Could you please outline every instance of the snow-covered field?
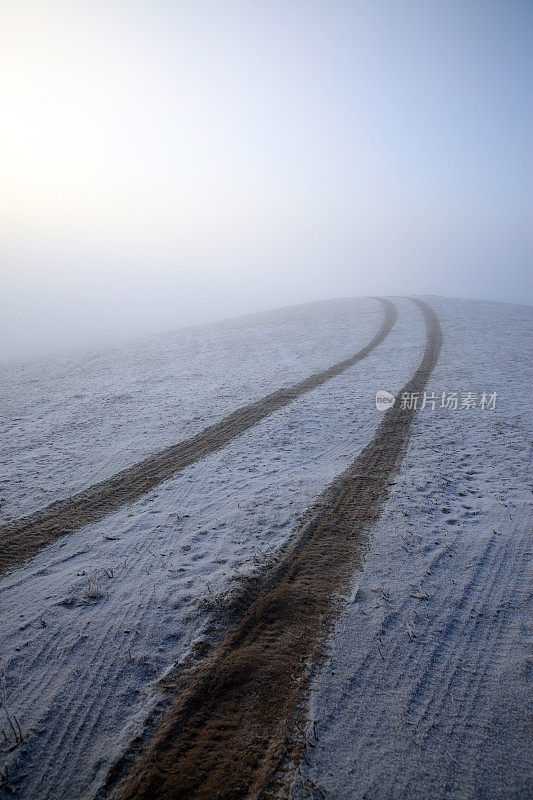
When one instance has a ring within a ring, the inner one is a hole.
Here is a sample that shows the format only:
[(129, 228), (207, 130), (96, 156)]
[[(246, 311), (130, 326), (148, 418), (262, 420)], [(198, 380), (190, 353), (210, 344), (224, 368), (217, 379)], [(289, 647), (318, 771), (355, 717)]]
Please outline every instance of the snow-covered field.
[(430, 298), (444, 329), (444, 347), (427, 390), (477, 393), (478, 407), (482, 391), (497, 392), (495, 410), (423, 409), (416, 418), (406, 459), (378, 524), (362, 572), (354, 575), (351, 602), (345, 603), (331, 640), (330, 659), (314, 684), (310, 707), (312, 737), (292, 796), (350, 800), (496, 798), (513, 800), (532, 796), (531, 745), (533, 705), (531, 701), (531, 552), (533, 525), (531, 482), (532, 403), (529, 346), (531, 339), (531, 308)]
[(364, 346), (381, 324), (382, 306), (375, 300), (340, 300), (327, 303), (314, 303), (183, 330), (112, 347), (51, 356), (37, 360), (4, 364), (1, 368), (0, 401), (2, 412), (0, 424), (0, 524), (66, 497), (137, 462), (147, 456), (192, 435), (242, 405), (257, 400), (275, 389), (291, 384), (346, 357)]
[[(431, 298), (444, 330), (444, 349), (428, 388), (434, 391), (497, 392), (496, 410), (422, 410), (416, 419), (409, 451), (367, 555), (354, 602), (344, 605), (331, 645), (331, 659), (315, 682), (310, 709), (318, 735), (294, 788), (296, 795), (314, 783), (326, 797), (519, 797), (520, 793), (482, 794), (493, 773), (503, 770), (502, 787), (524, 786), (525, 633), (524, 604), (528, 522), (527, 476), (530, 435), (525, 355), (531, 311), (523, 307)], [(381, 418), (373, 403), (377, 388), (398, 392), (419, 365), (426, 340), (420, 311), (409, 300), (395, 299), (400, 316), (389, 337), (363, 361), (259, 423), (224, 449), (200, 461), (128, 507), (50, 546), (25, 566), (0, 580), (2, 664), (8, 711), (20, 724), (25, 743), (12, 749), (12, 739), (2, 744), (7, 773), (0, 796), (57, 800), (93, 798), (159, 699), (158, 681), (204, 639), (212, 621), (211, 600), (230, 591), (236, 581), (288, 541), (304, 511), (369, 442)], [(197, 431), (240, 406), (350, 355), (369, 342), (381, 324), (382, 306), (370, 299), (312, 304), (183, 331), (101, 351), (6, 366), (3, 384), (3, 520), (30, 513)], [(4, 709), (0, 727), (11, 735)]]

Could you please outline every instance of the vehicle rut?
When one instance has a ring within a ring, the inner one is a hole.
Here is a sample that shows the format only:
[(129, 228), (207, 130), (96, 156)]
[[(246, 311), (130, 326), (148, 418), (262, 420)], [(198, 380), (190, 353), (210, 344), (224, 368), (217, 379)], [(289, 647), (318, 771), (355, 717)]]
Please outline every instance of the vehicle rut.
[[(337, 597), (346, 588), (355, 567), (361, 564), (370, 526), (386, 498), (388, 484), (399, 467), (409, 439), (410, 429), (416, 410), (397, 403), (386, 412), (371, 442), (311, 509), (309, 517), (277, 565), (270, 570), (241, 619), (210, 655), (189, 676), (177, 675), (169, 684), (177, 696), (154, 736), (128, 771), (125, 763), (116, 767), (117, 778), (121, 769), (127, 772), (112, 794), (113, 800), (234, 800), (275, 797), (282, 791), (284, 768), (297, 765), (303, 754), (303, 705), (313, 668), (324, 655), (324, 644), (338, 608)], [(428, 304), (414, 299), (425, 318), (427, 340), (421, 365), (401, 392), (422, 392), (438, 359), (442, 344), (442, 332), (438, 317)]]
[(379, 330), (370, 342), (354, 355), (289, 387), (280, 389), (249, 405), (236, 410), (219, 422), (208, 427), (194, 436), (164, 450), (67, 499), (55, 502), (30, 516), (8, 523), (0, 529), (0, 575), (18, 566), (58, 539), (92, 523), (97, 522), (125, 505), (132, 504), (145, 494), (189, 466), (224, 447), (247, 430), (275, 412), (353, 366), (370, 354), (388, 335), (397, 320), (397, 309), (390, 300), (378, 298), (384, 308), (384, 316)]

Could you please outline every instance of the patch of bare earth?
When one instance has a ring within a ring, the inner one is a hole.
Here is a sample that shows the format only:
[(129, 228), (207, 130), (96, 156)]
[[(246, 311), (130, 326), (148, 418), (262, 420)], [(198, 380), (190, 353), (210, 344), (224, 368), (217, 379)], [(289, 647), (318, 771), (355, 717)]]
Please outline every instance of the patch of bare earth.
[[(177, 698), (151, 742), (113, 793), (114, 800), (167, 799), (227, 800), (276, 796), (282, 787), (286, 768), (302, 759), (303, 703), (312, 668), (323, 656), (322, 644), (336, 614), (335, 598), (345, 586), (355, 567), (361, 562), (363, 546), (371, 524), (386, 497), (388, 484), (399, 466), (406, 447), (415, 410), (402, 408), (397, 404), (386, 412), (372, 441), (348, 469), (324, 494), (284, 557), (264, 579), (263, 584), (240, 622), (185, 682), (177, 676), (173, 685)], [(436, 314), (426, 303), (415, 300), (425, 318), (427, 337), (425, 353), (419, 368), (402, 391), (422, 392), (439, 357), (443, 334)]]

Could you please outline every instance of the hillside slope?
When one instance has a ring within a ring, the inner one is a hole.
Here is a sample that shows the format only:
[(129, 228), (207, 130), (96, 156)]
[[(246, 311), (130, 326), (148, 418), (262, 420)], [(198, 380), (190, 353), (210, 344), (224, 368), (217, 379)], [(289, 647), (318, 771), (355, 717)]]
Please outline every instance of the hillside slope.
[[(373, 523), (352, 590), (338, 601), (338, 620), (329, 642), (330, 658), (316, 675), (304, 708), (309, 715), (308, 748), (296, 771), (286, 773), (295, 797), (372, 798), (526, 796), (526, 576), (530, 524), (528, 479), (531, 433), (525, 373), (532, 311), (520, 306), (429, 298), (443, 329), (444, 347), (428, 386), (438, 400), (415, 414), (409, 447), (381, 517)], [(412, 301), (394, 298), (399, 318), (386, 339), (358, 363), (266, 417), (226, 445), (120, 509), (53, 544), (0, 580), (2, 667), (8, 714), (19, 723), (24, 743), (16, 744), (4, 709), (1, 797), (64, 800), (94, 798), (107, 784), (109, 774), (154, 712), (168, 703), (159, 683), (180, 665), (197, 662), (220, 637), (220, 609), (241, 585), (243, 577), (258, 574), (294, 537), (306, 512), (372, 439), (383, 417), (373, 401), (378, 388), (397, 394), (417, 369), (425, 348), (424, 321)], [(373, 340), (384, 313), (377, 301), (356, 299), (298, 307), (194, 329), (84, 356), (69, 355), (41, 364), (12, 364), (8, 368), (4, 521), (31, 513), (206, 427), (239, 407), (347, 357)], [(459, 409), (440, 408), (441, 392), (459, 392)], [(482, 392), (497, 393), (495, 408), (479, 408)], [(460, 408), (463, 393), (475, 393), (475, 408)]]

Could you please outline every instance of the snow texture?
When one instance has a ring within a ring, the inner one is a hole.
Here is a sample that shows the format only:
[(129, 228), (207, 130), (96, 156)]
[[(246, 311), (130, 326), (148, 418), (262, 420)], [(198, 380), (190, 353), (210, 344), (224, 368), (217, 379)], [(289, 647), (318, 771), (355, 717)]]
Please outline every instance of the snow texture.
[[(226, 595), (242, 572), (249, 572), (289, 539), (301, 514), (370, 440), (381, 417), (374, 404), (375, 391), (383, 385), (397, 392), (420, 363), (425, 341), (424, 325), (419, 310), (407, 300), (398, 301), (400, 317), (388, 338), (365, 360), (261, 422), (223, 450), (186, 469), (131, 506), (56, 543), (0, 582), (0, 601), (4, 610), (0, 626), (9, 712), (18, 718), (27, 743), (6, 754), (8, 785), (17, 788), (20, 798), (56, 800), (94, 798), (109, 770), (135, 736), (160, 697), (156, 684), (168, 670), (188, 657), (195, 643), (204, 638), (212, 620), (210, 598)], [(382, 310), (375, 300), (342, 302), (344, 317), (351, 325), (340, 338), (339, 303), (318, 306), (319, 345), (329, 354), (329, 361), (313, 352), (312, 319), (317, 306), (280, 312), (307, 359), (294, 370), (294, 350), (289, 337), (281, 349), (290, 365), (286, 372), (276, 364), (276, 381), (262, 377), (262, 392), (287, 383), (287, 373), (297, 378), (355, 351), (369, 342), (380, 325)], [(204, 380), (207, 402), (197, 388), (195, 407), (208, 410), (214, 391), (212, 381)], [(256, 378), (265, 371), (264, 348), (257, 342), (252, 370)], [(242, 405), (251, 395), (251, 381), (244, 381), (243, 395), (238, 396), (238, 379), (234, 376), (234, 404)], [(251, 326), (260, 340), (260, 326), (246, 320), (234, 341), (244, 341)], [(265, 323), (265, 341), (276, 351), (271, 325)], [(245, 367), (228, 365), (229, 376), (241, 375)], [(95, 436), (97, 452), (105, 445)]]
[[(343, 601), (328, 663), (314, 681), (309, 710), (318, 734), (292, 790), (296, 798), (505, 798), (529, 796), (526, 751), (526, 571), (530, 522), (527, 476), (530, 440), (524, 354), (530, 310), (515, 306), (428, 298), (442, 318), (444, 349), (428, 389), (435, 391), (498, 391), (495, 411), (424, 409), (415, 420), (409, 450), (368, 548), (362, 573), (355, 574), (352, 601)], [(396, 300), (400, 318), (387, 339), (362, 362), (258, 424), (221, 451), (186, 469), (132, 505), (54, 544), (0, 582), (2, 662), (9, 715), (18, 719), (25, 742), (15, 748), (5, 709), (0, 709), (6, 777), (0, 797), (9, 798), (8, 786), (23, 800), (83, 800), (95, 797), (114, 764), (139, 732), (161, 696), (157, 682), (176, 665), (186, 660), (211, 629), (213, 598), (223, 597), (239, 579), (289, 540), (305, 510), (371, 439), (381, 416), (373, 402), (377, 388), (398, 392), (419, 364), (426, 339), (420, 311), (407, 300)], [(309, 305), (190, 330), (95, 353), (8, 367), (12, 413), (7, 426), (7, 518), (26, 513), (104, 477), (224, 416), (229, 411), (349, 355), (367, 343), (379, 327), (382, 312), (375, 300), (353, 300)]]
[(118, 346), (5, 364), (1, 369), (0, 394), (1, 417), (0, 428), (0, 524), (39, 509), (106, 478), (156, 452), (194, 434), (238, 408), (348, 357), (365, 345), (381, 323), (382, 307), (376, 300), (358, 299), (309, 304), (191, 328)]
[(529, 682), (531, 649), (530, 609), (531, 569), (531, 386), (527, 350), (531, 337), (531, 309), (518, 306), (428, 298), (442, 320), (445, 345), (427, 390), (469, 392), (498, 392), (494, 411), (425, 409), (416, 417), (406, 458), (369, 546), (362, 571), (356, 574), (331, 639), (328, 661), (314, 682), (310, 702), (309, 746), (292, 790), (293, 800), (312, 797), (340, 800), (411, 800), (475, 798), (508, 800), (533, 796), (530, 756), (532, 708)]

